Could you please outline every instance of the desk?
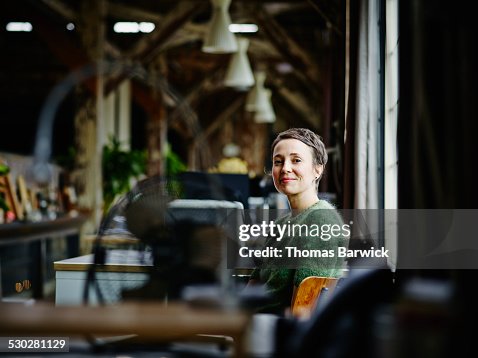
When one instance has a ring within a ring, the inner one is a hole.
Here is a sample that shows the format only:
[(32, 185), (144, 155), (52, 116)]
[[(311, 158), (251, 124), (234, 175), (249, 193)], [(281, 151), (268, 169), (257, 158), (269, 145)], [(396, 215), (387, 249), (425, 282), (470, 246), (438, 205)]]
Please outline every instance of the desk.
[[(33, 298), (43, 298), (43, 285), (45, 277), (46, 243), (46, 239), (67, 238), (67, 255), (71, 257), (77, 255), (79, 250), (78, 233), (81, 227), (88, 217), (88, 214), (80, 214), (75, 216), (67, 215), (60, 217), (55, 220), (27, 223), (16, 222), (0, 225), (0, 247), (3, 247), (24, 244), (28, 244), (28, 256), (32, 262), (32, 267), (30, 272), (27, 277), (20, 278), (20, 282), (23, 279), (29, 279), (32, 284)], [(2, 259), (3, 249), (0, 253), (0, 264), (6, 257)], [(0, 278), (0, 298), (2, 297), (1, 282), (1, 275)]]
[(183, 304), (171, 304), (167, 306), (160, 303), (132, 302), (108, 306), (91, 307), (93, 306), (56, 307), (46, 304), (25, 305), (0, 303), (0, 315), (1, 319), (0, 336), (30, 335), (35, 336), (68, 336), (93, 335), (117, 336), (133, 334), (138, 334), (137, 341), (154, 343), (190, 340), (196, 340), (198, 334), (217, 335), (223, 335), (233, 337), (236, 356), (243, 356), (244, 339), (248, 329), (251, 317), (246, 313), (234, 310), (212, 310), (193, 308)]
[[(110, 303), (118, 302), (121, 297), (121, 289), (133, 289), (143, 286), (149, 279), (149, 270), (152, 266), (152, 259), (148, 252), (132, 250), (107, 250), (106, 262), (104, 266), (99, 268), (95, 274), (105, 302)], [(55, 275), (56, 279), (56, 294), (55, 301), (57, 305), (78, 305), (82, 304), (84, 290), (87, 277), (87, 272), (91, 267), (93, 260), (93, 254), (82, 256), (54, 262)], [(94, 290), (90, 287), (89, 294), (89, 302), (93, 304), (98, 304), (98, 298)]]
[[(143, 286), (149, 279), (149, 273), (152, 266), (152, 259), (148, 252), (143, 251), (114, 249), (116, 250), (107, 250), (107, 255), (105, 265), (97, 268), (96, 277), (106, 303), (114, 303), (121, 300), (121, 289), (134, 289)], [(55, 301), (57, 305), (79, 305), (83, 304), (83, 295), (87, 277), (87, 272), (91, 267), (93, 260), (93, 254), (86, 255), (54, 262), (54, 266), (56, 282), (56, 290)], [(237, 268), (231, 271), (231, 279), (233, 279), (238, 283), (246, 283), (253, 269), (246, 268)], [(95, 291), (90, 287), (88, 303), (98, 304), (98, 298)]]

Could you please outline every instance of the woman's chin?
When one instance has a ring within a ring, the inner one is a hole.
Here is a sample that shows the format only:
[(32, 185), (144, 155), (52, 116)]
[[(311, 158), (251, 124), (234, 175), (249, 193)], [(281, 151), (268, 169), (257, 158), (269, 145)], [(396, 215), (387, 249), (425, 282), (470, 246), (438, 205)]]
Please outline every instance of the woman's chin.
[(277, 190), (281, 193), (287, 196), (293, 195), (297, 193), (291, 188), (283, 187), (281, 187), (280, 190)]

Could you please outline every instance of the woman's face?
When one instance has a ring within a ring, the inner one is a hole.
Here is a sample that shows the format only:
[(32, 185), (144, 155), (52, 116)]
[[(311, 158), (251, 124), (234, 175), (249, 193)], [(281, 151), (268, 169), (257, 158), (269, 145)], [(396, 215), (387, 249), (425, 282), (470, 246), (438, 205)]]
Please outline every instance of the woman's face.
[(320, 176), (322, 172), (322, 166), (314, 164), (313, 159), (312, 148), (300, 141), (295, 139), (285, 139), (278, 142), (273, 151), (273, 168), (272, 173), (274, 184), (277, 190), (289, 197), (292, 196), (312, 195), (317, 196), (316, 183), (316, 178)]

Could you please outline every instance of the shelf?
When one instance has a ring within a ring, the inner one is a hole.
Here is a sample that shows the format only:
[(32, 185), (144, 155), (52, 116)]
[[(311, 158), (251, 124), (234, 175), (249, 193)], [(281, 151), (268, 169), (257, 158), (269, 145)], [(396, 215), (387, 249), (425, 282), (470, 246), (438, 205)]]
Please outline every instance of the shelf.
[(79, 214), (74, 216), (70, 215), (65, 215), (54, 220), (50, 220), (37, 222), (15, 222), (0, 225), (0, 246), (5, 245), (19, 243), (19, 241), (27, 241), (36, 240), (53, 236), (63, 236), (73, 234), (78, 232), (80, 228), (88, 218), (89, 215), (85, 214)]
[(65, 240), (66, 246), (66, 253), (62, 256), (73, 257), (78, 256), (79, 246), (79, 231), (88, 218), (88, 212), (75, 215), (65, 215), (54, 220), (49, 220), (38, 222), (15, 222), (0, 225), (0, 273), (3, 273), (3, 279), (0, 274), (0, 300), (4, 294), (19, 293), (23, 291), (18, 291), (16, 285), (24, 281), (31, 283), (31, 293), (34, 298), (45, 298), (45, 285), (49, 276), (51, 259), (49, 247), (53, 245), (52, 241)]

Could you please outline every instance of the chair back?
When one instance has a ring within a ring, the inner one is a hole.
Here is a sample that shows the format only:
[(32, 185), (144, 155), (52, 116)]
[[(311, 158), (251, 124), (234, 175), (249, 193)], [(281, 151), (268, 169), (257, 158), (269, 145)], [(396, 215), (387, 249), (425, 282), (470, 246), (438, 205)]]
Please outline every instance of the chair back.
[(377, 353), (376, 338), (371, 330), (363, 327), (372, 327), (375, 321), (374, 315), (378, 306), (387, 305), (396, 300), (397, 294), (391, 270), (387, 267), (367, 269), (362, 268), (350, 270), (345, 280), (340, 279), (337, 288), (325, 305), (320, 304), (308, 320), (284, 319), (277, 328), (275, 353), (277, 358), (327, 357), (341, 358), (350, 357), (375, 357)]
[(328, 277), (310, 276), (305, 278), (304, 278), (297, 288), (291, 303), (291, 312), (294, 317), (304, 319), (309, 318), (316, 307), (320, 297), (323, 293), (331, 294), (337, 285), (338, 278)]

